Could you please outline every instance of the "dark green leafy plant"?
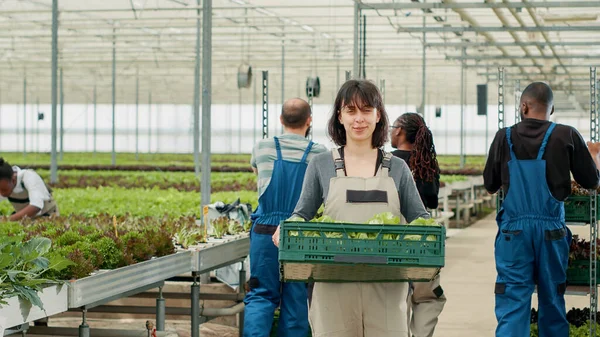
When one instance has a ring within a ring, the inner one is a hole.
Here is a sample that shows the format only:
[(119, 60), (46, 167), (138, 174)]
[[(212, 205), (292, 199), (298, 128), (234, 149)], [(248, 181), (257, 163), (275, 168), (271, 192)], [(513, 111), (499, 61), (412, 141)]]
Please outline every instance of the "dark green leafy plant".
[(47, 275), (51, 272), (59, 272), (73, 265), (74, 263), (63, 257), (56, 255), (50, 255), (51, 243), (50, 239), (42, 237), (35, 237), (30, 240), (23, 242), (24, 235), (9, 236), (0, 237), (0, 305), (7, 304), (6, 299), (15, 296), (28, 301), (33, 305), (43, 309), (43, 304), (37, 293), (42, 290), (45, 285), (54, 284), (58, 284), (61, 282)]

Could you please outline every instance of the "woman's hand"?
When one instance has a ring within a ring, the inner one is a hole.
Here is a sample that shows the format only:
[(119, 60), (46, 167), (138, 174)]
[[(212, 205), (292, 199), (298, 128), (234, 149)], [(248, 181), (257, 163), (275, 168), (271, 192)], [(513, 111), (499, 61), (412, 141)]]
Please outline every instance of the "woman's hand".
[(280, 226), (277, 226), (277, 228), (275, 232), (272, 237), (272, 240), (273, 242), (276, 247), (279, 247), (280, 237)]

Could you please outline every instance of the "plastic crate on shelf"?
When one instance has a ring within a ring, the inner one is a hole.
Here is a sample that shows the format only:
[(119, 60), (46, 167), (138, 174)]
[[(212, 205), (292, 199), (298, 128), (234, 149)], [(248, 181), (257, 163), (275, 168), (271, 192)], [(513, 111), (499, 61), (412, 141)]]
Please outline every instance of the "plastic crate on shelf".
[(590, 220), (590, 196), (570, 195), (565, 202), (565, 218), (567, 222), (584, 222), (588, 223)]
[(285, 222), (281, 223), (279, 253), (279, 259), (281, 267), (281, 276), (284, 281), (347, 282), (404, 282), (408, 281), (423, 282), (433, 280), (445, 262), (445, 226), (382, 225), (302, 222)]
[[(590, 285), (590, 260), (574, 260), (569, 262), (569, 265), (567, 271), (567, 283), (570, 285)], [(596, 273), (596, 280), (600, 279), (600, 269), (598, 267)]]

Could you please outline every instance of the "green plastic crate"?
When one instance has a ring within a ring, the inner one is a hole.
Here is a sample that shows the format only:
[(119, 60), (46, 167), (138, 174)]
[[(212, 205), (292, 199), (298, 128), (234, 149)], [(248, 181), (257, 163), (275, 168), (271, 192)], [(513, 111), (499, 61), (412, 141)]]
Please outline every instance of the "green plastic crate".
[(589, 223), (590, 219), (590, 196), (569, 196), (565, 202), (565, 218), (567, 222), (584, 222)]
[[(404, 282), (408, 281), (425, 282), (434, 279), (445, 262), (445, 228), (441, 226), (377, 225), (328, 223), (295, 222), (282, 222), (280, 233), (279, 260), (281, 267), (281, 279), (290, 282)], [(359, 233), (370, 234), (373, 238), (355, 238)], [(421, 237), (419, 241), (409, 240), (417, 235)]]
[[(590, 285), (590, 273), (589, 268), (590, 260), (575, 260), (570, 262), (567, 271), (567, 283), (570, 285)], [(596, 280), (600, 280), (600, 268), (597, 268), (596, 273)]]

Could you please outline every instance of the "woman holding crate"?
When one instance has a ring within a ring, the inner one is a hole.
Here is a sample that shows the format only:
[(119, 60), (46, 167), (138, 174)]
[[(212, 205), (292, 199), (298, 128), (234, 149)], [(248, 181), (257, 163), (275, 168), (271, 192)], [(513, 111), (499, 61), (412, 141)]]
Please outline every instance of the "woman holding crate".
[[(341, 87), (335, 100), (333, 113), (328, 123), (328, 134), (339, 147), (330, 152), (317, 155), (308, 165), (300, 198), (293, 215), (309, 220), (314, 217), (322, 203), (325, 207), (323, 213), (337, 221), (364, 222), (379, 213), (390, 212), (395, 216), (402, 216), (410, 222), (419, 217), (429, 218), (414, 182), (411, 172), (406, 163), (381, 149), (387, 140), (389, 123), (380, 92), (374, 84), (365, 80), (349, 80)], [(408, 335), (407, 320), (399, 317), (407, 317), (407, 298), (409, 286), (407, 282), (375, 283), (328, 283), (316, 282), (309, 311), (309, 319), (314, 337), (395, 337)], [(273, 236), (274, 244), (279, 245), (279, 232)]]

